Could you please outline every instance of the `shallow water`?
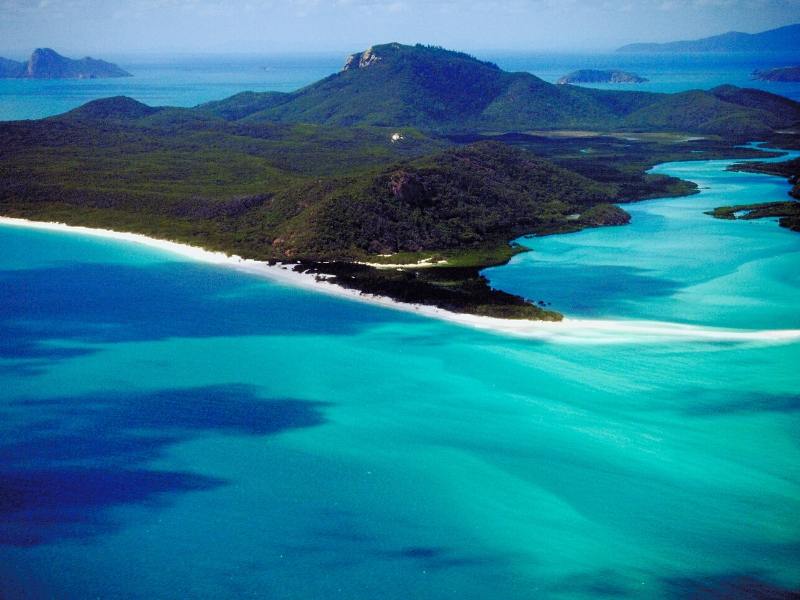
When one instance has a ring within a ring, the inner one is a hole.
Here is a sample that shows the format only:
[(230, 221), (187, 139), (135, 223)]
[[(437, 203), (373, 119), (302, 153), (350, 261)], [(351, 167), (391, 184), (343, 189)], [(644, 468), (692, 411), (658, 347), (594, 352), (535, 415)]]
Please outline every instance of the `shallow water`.
[[(710, 218), (705, 212), (724, 206), (788, 200), (786, 180), (767, 175), (728, 171), (727, 167), (742, 160), (712, 160), (660, 164), (651, 171), (694, 181), (700, 186), (699, 194), (677, 199), (662, 199), (623, 205), (633, 218), (630, 226), (587, 230), (569, 235), (519, 238), (518, 242), (534, 251), (515, 257), (509, 265), (484, 272), (494, 286), (536, 300), (544, 300), (570, 316), (647, 319), (749, 329), (800, 328), (797, 300), (800, 289), (800, 235), (777, 226), (777, 219), (727, 221)], [(800, 156), (800, 152), (790, 152), (766, 162), (788, 160)]]
[[(800, 455), (798, 444), (800, 344), (653, 341), (612, 345), (543, 343), (495, 336), (411, 315), (283, 287), (139, 246), (76, 235), (0, 227), (0, 573), (0, 594), (5, 598), (255, 597), (260, 598), (531, 598), (662, 597), (783, 595), (800, 584)], [(680, 172), (710, 188), (695, 197), (631, 205), (631, 226), (533, 240), (534, 251), (490, 275), (519, 290), (539, 280), (535, 291), (568, 312), (763, 328), (796, 326), (797, 275), (783, 258), (800, 248), (800, 238), (770, 222), (720, 222), (701, 213), (722, 198), (778, 199), (789, 186), (779, 178), (724, 173), (725, 161), (661, 165), (659, 172)], [(604, 282), (590, 303), (576, 301), (595, 289), (583, 270)], [(626, 287), (613, 289), (611, 274)]]

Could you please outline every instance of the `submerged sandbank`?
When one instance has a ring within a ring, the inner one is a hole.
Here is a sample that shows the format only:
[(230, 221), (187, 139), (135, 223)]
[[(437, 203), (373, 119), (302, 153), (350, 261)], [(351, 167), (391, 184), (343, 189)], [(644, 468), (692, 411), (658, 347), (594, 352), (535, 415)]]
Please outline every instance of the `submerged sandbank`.
[(565, 319), (559, 322), (506, 319), (453, 312), (433, 306), (403, 303), (387, 297), (371, 295), (336, 285), (315, 274), (294, 271), (294, 263), (271, 264), (176, 242), (149, 237), (141, 234), (0, 216), (0, 225), (91, 236), (138, 244), (179, 255), (191, 260), (225, 267), (286, 285), (447, 321), (459, 325), (510, 336), (566, 343), (593, 344), (652, 343), (662, 341), (737, 342), (784, 343), (800, 340), (800, 330), (738, 330), (668, 322), (612, 319)]

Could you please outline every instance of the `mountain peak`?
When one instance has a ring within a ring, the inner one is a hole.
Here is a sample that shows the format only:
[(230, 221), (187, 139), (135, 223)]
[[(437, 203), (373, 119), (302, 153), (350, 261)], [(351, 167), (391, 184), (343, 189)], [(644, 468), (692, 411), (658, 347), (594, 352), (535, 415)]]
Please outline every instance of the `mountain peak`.
[(37, 48), (32, 52), (32, 57), (50, 56), (58, 58), (65, 58), (57, 52), (51, 48)]
[(494, 69), (499, 71), (499, 67), (493, 63), (480, 60), (466, 53), (446, 49), (439, 46), (417, 44), (412, 46), (393, 42), (384, 44), (372, 46), (365, 51), (353, 54), (348, 57), (342, 71), (353, 71), (367, 68), (380, 63), (422, 62), (459, 60)]
[(526, 72), (512, 73), (464, 53), (431, 46), (391, 43), (375, 46), (350, 56), (342, 71), (292, 93), (240, 95), (205, 107), (207, 111), (230, 120), (245, 119), (252, 122), (312, 123), (341, 126), (366, 125), (386, 127), (414, 127), (424, 131), (443, 133), (530, 131), (536, 129), (640, 129), (688, 132), (717, 133), (730, 131), (735, 123), (737, 134), (760, 134), (800, 122), (800, 105), (785, 98), (749, 90), (725, 89), (714, 92), (697, 91), (670, 95), (645, 92), (626, 92), (553, 85)]

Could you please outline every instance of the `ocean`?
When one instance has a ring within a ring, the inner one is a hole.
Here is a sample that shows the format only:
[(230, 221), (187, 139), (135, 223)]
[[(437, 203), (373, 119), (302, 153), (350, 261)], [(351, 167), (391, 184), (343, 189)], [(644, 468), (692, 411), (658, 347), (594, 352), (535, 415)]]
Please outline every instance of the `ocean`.
[[(120, 95), (129, 96), (152, 106), (175, 106), (190, 107), (205, 102), (222, 99), (242, 91), (294, 91), (340, 70), (348, 53), (331, 53), (288, 55), (128, 56), (106, 56), (135, 75), (129, 78), (88, 80), (0, 80), (0, 120), (36, 119), (62, 113), (95, 99)], [(620, 69), (635, 72), (651, 80), (642, 84), (595, 85), (591, 87), (662, 92), (675, 92), (693, 89), (708, 89), (726, 83), (747, 87), (754, 87), (800, 100), (800, 83), (761, 82), (752, 79), (753, 70), (797, 64), (797, 56), (788, 54), (749, 55), (745, 54), (699, 55), (572, 54), (475, 51), (477, 58), (489, 60), (510, 71), (527, 71), (551, 82), (574, 70), (585, 68)]]
[[(800, 372), (800, 341), (726, 339), (713, 333), (722, 326), (765, 332), (798, 327), (800, 237), (770, 221), (720, 221), (702, 213), (722, 203), (786, 199), (787, 183), (781, 178), (726, 171), (729, 160), (659, 164), (654, 170), (700, 182), (700, 195), (628, 205), (632, 225), (519, 241), (533, 250), (486, 274), (496, 286), (547, 301), (572, 318), (670, 321), (707, 332), (706, 339), (682, 340), (659, 333), (545, 341), (503, 336), (284, 286), (146, 247), (72, 234), (0, 226), (0, 597), (17, 598), (345, 598), (350, 599), (787, 597), (800, 586)], [(173, 90), (191, 104), (211, 98)]]

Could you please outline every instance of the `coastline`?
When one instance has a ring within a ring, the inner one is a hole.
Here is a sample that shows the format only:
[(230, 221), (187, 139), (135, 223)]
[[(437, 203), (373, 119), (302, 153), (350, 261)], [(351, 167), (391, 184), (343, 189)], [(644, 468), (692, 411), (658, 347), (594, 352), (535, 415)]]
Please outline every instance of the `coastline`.
[(566, 318), (558, 322), (509, 319), (453, 312), (433, 306), (403, 303), (384, 296), (371, 295), (336, 285), (314, 274), (293, 271), (294, 263), (279, 263), (274, 265), (185, 244), (151, 237), (141, 234), (0, 216), (0, 226), (6, 226), (84, 235), (141, 245), (184, 257), (190, 260), (227, 268), (274, 282), (278, 284), (441, 320), (461, 326), (507, 336), (564, 343), (593, 344), (651, 343), (661, 341), (785, 343), (800, 340), (800, 330), (738, 330), (668, 322), (612, 319), (578, 319)]

